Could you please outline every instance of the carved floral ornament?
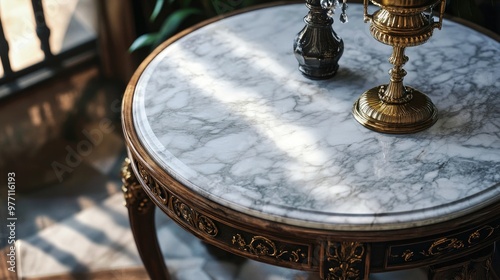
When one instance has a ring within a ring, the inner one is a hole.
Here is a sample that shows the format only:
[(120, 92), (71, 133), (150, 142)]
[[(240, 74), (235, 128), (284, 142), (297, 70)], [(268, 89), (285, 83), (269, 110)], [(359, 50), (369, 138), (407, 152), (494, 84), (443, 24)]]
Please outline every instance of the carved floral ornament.
[[(469, 234), (445, 237), (438, 239), (427, 245), (425, 245), (428, 241), (413, 245), (413, 246), (406, 249), (399, 254), (391, 254), (392, 259), (401, 259), (405, 262), (409, 262), (437, 256), (444, 254), (461, 250), (467, 249), (487, 240), (495, 234), (500, 227), (500, 225), (487, 225), (471, 230)], [(413, 248), (419, 247), (421, 244), (426, 246), (426, 249), (419, 251), (415, 251)]]
[[(209, 218), (201, 214), (193, 209), (169, 192), (168, 189), (161, 184), (149, 174), (149, 172), (139, 163), (135, 160), (139, 175), (142, 181), (147, 187), (153, 195), (155, 200), (159, 203), (165, 206), (167, 210), (174, 214), (186, 223), (192, 228), (203, 234), (213, 237), (217, 236), (219, 231), (215, 223)], [(122, 189), (124, 193), (125, 199), (128, 207), (136, 203), (140, 200), (138, 207), (138, 211), (141, 212), (147, 211), (147, 207), (153, 207), (154, 205), (147, 195), (142, 189), (142, 187), (136, 178), (131, 168), (131, 161), (127, 158), (124, 163), (121, 174), (124, 185)]]
[(241, 234), (237, 234), (232, 237), (232, 244), (236, 246), (239, 250), (244, 251), (256, 256), (261, 256), (272, 257), (279, 260), (288, 261), (296, 263), (302, 262), (306, 258), (306, 254), (299, 248), (292, 250), (278, 249), (276, 245), (273, 241), (268, 238), (261, 236), (254, 236), (248, 244)]
[(364, 245), (359, 242), (328, 242), (326, 253), (326, 258), (330, 265), (326, 279), (329, 280), (362, 280), (362, 269), (364, 269), (364, 257), (366, 252)]
[(178, 199), (174, 197), (171, 197), (170, 202), (171, 202), (169, 207), (177, 216), (181, 218), (193, 228), (197, 229), (202, 233), (208, 235), (212, 237), (216, 237), (218, 235), (219, 231), (217, 227), (213, 221), (209, 218), (199, 213), (187, 205), (182, 202)]
[(150, 207), (154, 207), (153, 203), (149, 199), (142, 189), (142, 187), (137, 180), (132, 170), (131, 166), (131, 162), (127, 157), (123, 164), (121, 169), (122, 183), (123, 183), (122, 188), (125, 200), (125, 206), (130, 208), (131, 207), (135, 207), (139, 213), (146, 213)]
[[(165, 206), (165, 210), (169, 211), (179, 218), (192, 228), (205, 235), (215, 238), (219, 233), (219, 229), (214, 221), (208, 217), (200, 213), (182, 201), (173, 194), (164, 186), (155, 179), (141, 164), (136, 161), (135, 163), (141, 178), (143, 182), (152, 193), (156, 201)], [(274, 258), (278, 260), (296, 263), (303, 263), (307, 261), (307, 254), (300, 246), (288, 245), (283, 245), (286, 249), (279, 248), (274, 241), (262, 236), (254, 236), (249, 243), (245, 241), (241, 234), (237, 234), (232, 237), (231, 243), (241, 250), (256, 256), (264, 256)], [(304, 248), (306, 252), (308, 248)]]

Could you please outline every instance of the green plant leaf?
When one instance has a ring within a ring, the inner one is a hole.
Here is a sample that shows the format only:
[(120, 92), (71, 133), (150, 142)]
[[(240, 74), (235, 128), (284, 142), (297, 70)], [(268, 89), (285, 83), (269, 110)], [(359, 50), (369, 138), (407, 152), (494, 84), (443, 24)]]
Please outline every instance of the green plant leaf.
[[(163, 8), (165, 1), (166, 0), (156, 0), (155, 5), (155, 6), (152, 13), (150, 17), (150, 21), (152, 22), (155, 21), (159, 14)], [(169, 4), (171, 4), (176, 0), (168, 0)]]
[(157, 17), (162, 9), (164, 4), (164, 0), (157, 0), (154, 7), (153, 11), (150, 17), (150, 21), (153, 22)]
[(184, 20), (191, 15), (202, 14), (201, 10), (194, 8), (187, 8), (185, 9), (181, 9), (174, 12), (170, 15), (162, 25), (157, 35), (158, 35), (154, 44), (154, 47), (158, 45), (163, 41), (170, 36), (175, 32), (182, 22)]
[(129, 52), (133, 52), (138, 49), (144, 47), (153, 45), (157, 40), (158, 34), (156, 33), (147, 33), (149, 34), (144, 34), (135, 39), (131, 46), (129, 48)]

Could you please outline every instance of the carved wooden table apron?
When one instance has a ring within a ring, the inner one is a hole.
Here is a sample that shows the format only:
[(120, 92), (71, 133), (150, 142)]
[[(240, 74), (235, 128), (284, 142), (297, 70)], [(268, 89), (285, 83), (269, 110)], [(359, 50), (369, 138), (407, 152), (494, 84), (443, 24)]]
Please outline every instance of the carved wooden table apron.
[(495, 241), (500, 239), (500, 62), (500, 44), (488, 36), (450, 20), (445, 20), (442, 31), (436, 32), (428, 43), (415, 49), (410, 48), (407, 83), (429, 94), (439, 110), (439, 120), (432, 128), (415, 134), (395, 136), (376, 133), (357, 125), (351, 114), (352, 104), (364, 90), (387, 79), (386, 72), (372, 69), (389, 69), (387, 58), (391, 48), (375, 43), (363, 21), (361, 5), (351, 4), (349, 8), (350, 23), (334, 28), (344, 41), (345, 48), (336, 77), (323, 81), (312, 81), (300, 75), (290, 42), (303, 26), (302, 17), (308, 12), (302, 3), (261, 8), (205, 23), (179, 35), (160, 46), (141, 66), (128, 86), (123, 102), (123, 125), (130, 161), (123, 168), (124, 189), (134, 236), (142, 259), (152, 279), (169, 279), (157, 241), (153, 216), (155, 205), (181, 226), (202, 240), (238, 255), (279, 266), (318, 272), (323, 279), (368, 279), (369, 273), (429, 266), (429, 279), (483, 279), (492, 274), (492, 252)]

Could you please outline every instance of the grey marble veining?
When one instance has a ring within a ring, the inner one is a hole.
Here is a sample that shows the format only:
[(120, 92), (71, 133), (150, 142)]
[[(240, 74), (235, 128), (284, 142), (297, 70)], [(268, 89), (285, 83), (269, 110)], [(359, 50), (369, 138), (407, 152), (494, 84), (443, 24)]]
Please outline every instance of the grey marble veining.
[(202, 28), (180, 39), (160, 53), (145, 70), (138, 82), (134, 97), (133, 118), (140, 140), (156, 161), (180, 181), (201, 194), (231, 208), (270, 220), (318, 228), (352, 230), (371, 230), (394, 229), (435, 223), (454, 218), (500, 200), (500, 43), (462, 25), (446, 20), (443, 27), (424, 45), (406, 49), (410, 60), (404, 67), (408, 72), (404, 82), (428, 94), (439, 110), (439, 121), (427, 131), (409, 135), (386, 135), (367, 130), (356, 122), (351, 115), (352, 105), (362, 92), (377, 85), (387, 83), (391, 48), (374, 40), (368, 32), (369, 24), (362, 22), (362, 5), (351, 4), (349, 8), (350, 23), (342, 25), (335, 21), (334, 28), (346, 43), (338, 74), (328, 81), (312, 81), (300, 75), (292, 50), (293, 38), (303, 26), (302, 18), (308, 11), (303, 5), (290, 5), (264, 9), (228, 18)]

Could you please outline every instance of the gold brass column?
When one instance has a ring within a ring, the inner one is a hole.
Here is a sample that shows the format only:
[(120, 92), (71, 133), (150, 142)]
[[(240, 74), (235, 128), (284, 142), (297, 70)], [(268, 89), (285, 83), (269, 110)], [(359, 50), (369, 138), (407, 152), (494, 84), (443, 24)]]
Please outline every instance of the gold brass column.
[[(372, 15), (367, 14), (368, 0), (364, 0), (364, 13), (365, 21), (371, 21), (370, 30), (372, 36), (378, 41), (393, 47), (393, 52), (389, 60), (393, 67), (389, 72), (391, 81), (386, 85), (381, 85), (364, 92), (355, 103), (353, 107), (353, 114), (356, 120), (364, 126), (378, 132), (400, 134), (418, 132), (431, 126), (437, 121), (437, 109), (429, 98), (421, 92), (413, 88), (403, 85), (403, 79), (407, 72), (402, 67), (409, 59), (404, 53), (406, 47), (416, 46), (425, 43), (432, 35), (434, 28), (441, 28), (445, 5), (445, 0), (369, 0), (381, 8)], [(441, 4), (439, 22), (434, 22), (432, 10), (439, 3)]]

